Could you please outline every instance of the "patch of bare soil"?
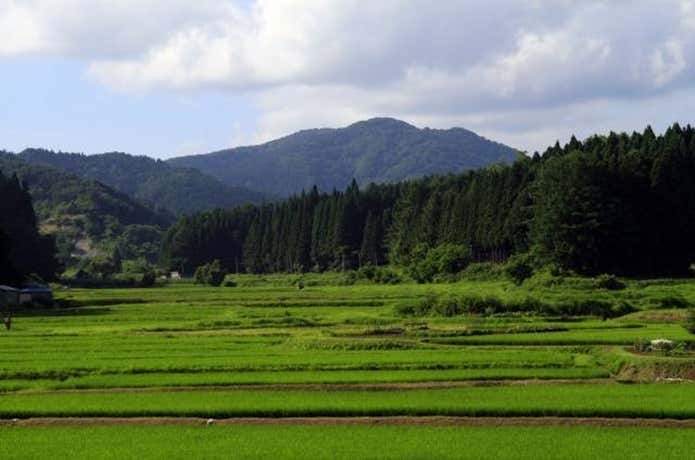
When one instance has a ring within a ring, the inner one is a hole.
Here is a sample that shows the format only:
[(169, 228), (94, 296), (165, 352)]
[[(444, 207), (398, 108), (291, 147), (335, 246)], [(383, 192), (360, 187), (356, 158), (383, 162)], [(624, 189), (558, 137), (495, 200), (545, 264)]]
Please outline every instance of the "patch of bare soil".
[(633, 364), (624, 366), (616, 377), (622, 381), (647, 382), (688, 383), (695, 381), (695, 363), (691, 358), (689, 361), (681, 362), (674, 361), (657, 363), (643, 364)]
[(81, 427), (127, 425), (149, 426), (172, 425), (198, 426), (253, 425), (311, 425), (315, 426), (330, 425), (432, 426), (453, 427), (470, 427), (509, 426), (518, 427), (569, 426), (619, 427), (670, 428), (695, 428), (695, 419), (686, 420), (630, 418), (580, 418), (558, 417), (452, 417), (432, 416), (428, 417), (394, 416), (392, 417), (305, 417), (283, 418), (242, 418), (212, 419), (181, 417), (95, 418), (40, 418), (0, 420), (0, 426), (23, 427), (41, 427), (64, 426)]

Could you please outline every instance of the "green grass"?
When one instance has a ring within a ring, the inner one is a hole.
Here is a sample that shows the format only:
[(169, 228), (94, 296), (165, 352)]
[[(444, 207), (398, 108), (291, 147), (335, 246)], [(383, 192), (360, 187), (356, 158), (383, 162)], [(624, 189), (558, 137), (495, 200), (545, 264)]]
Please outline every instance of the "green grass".
[(504, 368), (417, 370), (378, 370), (368, 371), (358, 370), (336, 371), (284, 371), (172, 373), (116, 374), (87, 375), (82, 377), (72, 377), (65, 380), (49, 380), (45, 379), (29, 380), (16, 379), (0, 380), (0, 391), (14, 391), (28, 389), (87, 389), (110, 388), (138, 388), (162, 386), (212, 386), (266, 384), (340, 384), (373, 383), (434, 382), (482, 380), (565, 379), (609, 378), (608, 370), (592, 367), (548, 368), (531, 368), (513, 367)]
[(693, 340), (694, 336), (678, 324), (650, 324), (636, 328), (612, 327), (610, 324), (603, 328), (589, 329), (582, 329), (578, 328), (566, 331), (505, 334), (494, 334), (464, 337), (432, 339), (431, 343), (448, 344), (481, 345), (579, 345), (583, 344), (592, 345), (632, 345), (638, 340), (650, 340), (660, 338), (664, 338), (678, 341)]
[[(629, 345), (638, 339), (668, 338), (678, 340), (694, 339), (679, 323), (643, 321), (639, 318), (603, 321), (587, 318), (547, 318), (525, 315), (401, 318), (394, 315), (394, 305), (401, 301), (417, 299), (431, 292), (475, 293), (510, 298), (547, 294), (543, 301), (580, 296), (619, 297), (633, 302), (669, 296), (689, 297), (695, 282), (629, 282), (627, 290), (616, 292), (588, 290), (583, 280), (571, 281), (559, 288), (517, 287), (503, 281), (466, 282), (437, 285), (402, 285), (310, 286), (300, 292), (291, 285), (291, 277), (276, 275), (263, 279), (245, 276), (241, 288), (214, 288), (180, 284), (153, 289), (58, 290), (57, 297), (83, 306), (64, 310), (30, 311), (16, 314), (11, 333), (0, 333), (0, 391), (30, 388), (205, 385), (260, 383), (324, 383), (401, 382), (507, 378), (581, 378), (606, 377), (609, 370), (592, 357), (598, 345)], [(316, 277), (319, 284), (333, 279)]]
[[(686, 342), (695, 340), (682, 326), (683, 309), (668, 308), (663, 299), (682, 298), (695, 303), (695, 280), (627, 281), (627, 289), (615, 292), (593, 289), (593, 280), (569, 278), (560, 286), (548, 287), (538, 280), (519, 287), (505, 281), (464, 281), (456, 284), (383, 286), (375, 285), (336, 286), (342, 274), (308, 275), (305, 290), (294, 288), (295, 275), (237, 276), (241, 288), (211, 288), (179, 283), (156, 289), (61, 290), (55, 296), (76, 306), (68, 309), (16, 313), (12, 331), (0, 333), (0, 418), (46, 416), (197, 416), (440, 415), (662, 417), (695, 418), (695, 385), (541, 384), (525, 385), (525, 379), (567, 379), (577, 383), (587, 379), (631, 375), (629, 365), (642, 380), (651, 376), (693, 376), (695, 355), (632, 354), (628, 347), (637, 339), (667, 338)], [(516, 458), (688, 458), (695, 431), (610, 428), (449, 428), (377, 426), (293, 426), (165, 427), (116, 426), (81, 428), (0, 428), (0, 458), (137, 458), (148, 457), (173, 458)], [(628, 302), (642, 311), (619, 319), (541, 317), (529, 314), (405, 317), (396, 316), (396, 306), (424, 298), (428, 293), (491, 296), (510, 302), (533, 296), (549, 304), (594, 299), (613, 303)], [(341, 384), (466, 381), (471, 380), (508, 380), (504, 386), (383, 391), (282, 388), (288, 384)], [(279, 387), (272, 390), (244, 386), (268, 383)], [(205, 386), (242, 386), (241, 388), (216, 391)], [(129, 392), (118, 391), (122, 386), (141, 389)]]
[(225, 458), (349, 459), (364, 458), (403, 459), (534, 459), (543, 458), (566, 459), (643, 459), (690, 458), (695, 440), (695, 430), (679, 429), (552, 427), (533, 428), (513, 427), (467, 427), (459, 428), (437, 427), (355, 426), (257, 426), (195, 427), (160, 426), (155, 427), (117, 426), (82, 428), (0, 428), (0, 457), (18, 459), (113, 459), (127, 459), (154, 458), (158, 459)]
[(72, 417), (97, 416), (198, 416), (202, 417), (345, 416), (424, 415), (492, 416), (640, 417), (653, 418), (695, 418), (695, 385), (647, 384), (643, 385), (565, 384), (550, 385), (480, 387), (428, 390), (388, 391), (265, 391), (249, 390), (225, 391), (121, 392), (60, 393), (12, 393), (0, 397), (0, 416), (4, 418), (49, 416)]

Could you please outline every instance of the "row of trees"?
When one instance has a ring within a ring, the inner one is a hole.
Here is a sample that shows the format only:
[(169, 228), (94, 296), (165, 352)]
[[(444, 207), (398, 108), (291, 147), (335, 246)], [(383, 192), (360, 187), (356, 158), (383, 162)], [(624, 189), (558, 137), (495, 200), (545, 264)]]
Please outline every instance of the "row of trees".
[(218, 210), (184, 218), (174, 225), (164, 237), (161, 263), (167, 267), (191, 273), (196, 267), (217, 259), (230, 271), (245, 271), (256, 273), (356, 268), (366, 264), (378, 265), (387, 262), (386, 233), (390, 225), (391, 211), (400, 193), (400, 185), (371, 186), (362, 192), (354, 181), (345, 192), (319, 193), (318, 188), (281, 202), (254, 207), (250, 206), (227, 211)]
[(536, 260), (587, 275), (606, 272), (627, 275), (676, 275), (685, 273), (695, 258), (695, 145), (695, 128), (674, 125), (659, 137), (649, 127), (642, 133), (595, 136), (581, 142), (574, 138), (564, 146), (557, 144), (541, 155), (521, 159), (509, 166), (496, 166), (482, 170), (391, 185), (372, 185), (361, 191), (354, 181), (345, 192), (320, 193), (316, 188), (282, 202), (200, 214), (180, 221), (165, 235), (161, 262), (190, 273), (196, 266), (218, 259), (230, 271), (268, 272), (336, 269), (390, 263), (411, 265), (442, 245), (465, 253), (465, 259), (475, 261), (503, 261), (513, 254), (531, 253)]
[(56, 251), (54, 237), (41, 235), (38, 231), (36, 218), (32, 204), (32, 200), (26, 186), (20, 182), (16, 175), (9, 177), (0, 172), (0, 283), (18, 283), (33, 275), (43, 279), (52, 279), (60, 268), (55, 256)]

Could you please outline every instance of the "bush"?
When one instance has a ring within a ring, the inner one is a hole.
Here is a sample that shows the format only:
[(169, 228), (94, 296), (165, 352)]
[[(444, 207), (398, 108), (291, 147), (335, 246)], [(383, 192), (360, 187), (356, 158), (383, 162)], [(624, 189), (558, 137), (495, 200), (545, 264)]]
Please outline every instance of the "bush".
[(599, 289), (604, 289), (613, 291), (626, 289), (626, 285), (617, 278), (616, 276), (608, 274), (604, 274), (596, 277), (596, 287)]
[(470, 280), (483, 281), (500, 279), (503, 275), (500, 264), (495, 264), (491, 262), (483, 262), (481, 263), (472, 263), (461, 272), (461, 277)]
[(402, 283), (402, 278), (399, 273), (392, 269), (388, 268), (377, 268), (375, 272), (373, 279), (376, 283), (383, 284), (389, 284), (393, 285)]
[(373, 265), (369, 264), (362, 267), (358, 270), (358, 276), (361, 278), (367, 279), (371, 281), (373, 281), (375, 278), (377, 274), (377, 269), (378, 268)]
[(208, 264), (198, 267), (195, 272), (194, 276), (196, 284), (207, 284), (211, 286), (220, 286), (224, 280), (227, 273), (226, 269), (222, 268), (219, 260), (215, 260)]
[(447, 243), (431, 249), (424, 245), (418, 245), (413, 252), (411, 257), (411, 261), (408, 267), (408, 274), (419, 284), (432, 282), (436, 275), (450, 275), (455, 274), (461, 271), (470, 263), (471, 259), (470, 251), (466, 246)]
[(435, 311), (437, 307), (439, 300), (439, 296), (436, 294), (431, 292), (426, 294), (424, 298), (415, 305), (414, 312), (416, 316), (423, 316), (431, 313)]
[(505, 266), (505, 272), (516, 285), (521, 285), (524, 281), (532, 276), (534, 272), (532, 267), (530, 254), (519, 254), (510, 257)]
[(153, 287), (156, 282), (156, 273), (152, 267), (145, 268), (145, 270), (140, 281), (140, 287)]
[(450, 317), (457, 316), (464, 313), (464, 310), (459, 300), (455, 296), (451, 295), (445, 295), (447, 296), (440, 297), (435, 301), (434, 311), (438, 314), (445, 317)]
[(486, 297), (470, 296), (460, 296), (459, 301), (464, 311), (470, 314), (491, 314), (503, 311), (505, 309), (502, 301), (495, 297), (490, 296)]
[(349, 286), (353, 285), (358, 281), (359, 277), (358, 273), (355, 271), (346, 271), (342, 279), (339, 284), (345, 286)]

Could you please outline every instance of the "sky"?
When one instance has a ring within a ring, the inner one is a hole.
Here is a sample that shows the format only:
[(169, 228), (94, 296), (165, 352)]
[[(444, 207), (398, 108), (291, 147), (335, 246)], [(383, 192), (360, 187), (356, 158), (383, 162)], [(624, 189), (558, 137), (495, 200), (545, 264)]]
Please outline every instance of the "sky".
[(641, 130), (649, 124), (660, 132), (673, 122), (695, 124), (695, 0), (377, 0), (0, 0), (0, 149), (19, 151), (29, 146), (88, 153), (119, 151), (165, 158), (263, 142), (306, 128), (343, 126), (378, 115), (398, 118), (420, 127), (445, 128), (460, 126), (527, 152), (541, 151), (558, 140), (565, 142), (574, 134), (580, 139), (599, 132)]

